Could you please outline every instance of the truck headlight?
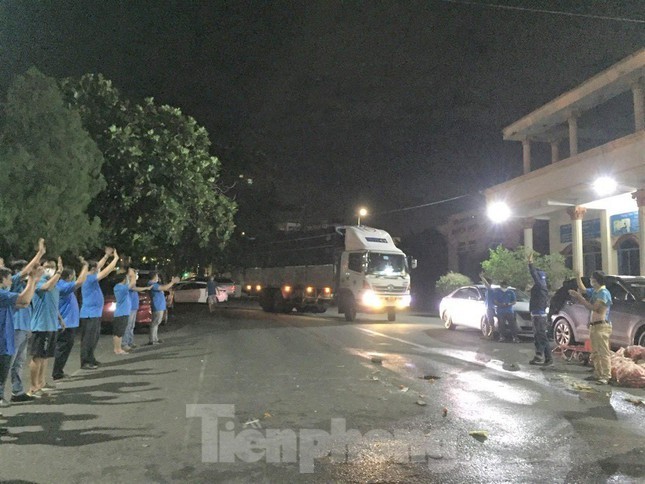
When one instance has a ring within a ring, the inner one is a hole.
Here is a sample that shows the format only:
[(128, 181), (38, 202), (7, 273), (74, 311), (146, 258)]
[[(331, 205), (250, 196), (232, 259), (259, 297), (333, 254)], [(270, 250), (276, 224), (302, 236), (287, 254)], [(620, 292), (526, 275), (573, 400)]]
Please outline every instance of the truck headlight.
[(398, 308), (406, 308), (410, 306), (411, 302), (411, 296), (409, 295), (405, 295), (398, 299), (396, 304)]
[(382, 308), (383, 304), (382, 300), (371, 290), (367, 290), (363, 293), (362, 300), (363, 305), (368, 307), (375, 308)]

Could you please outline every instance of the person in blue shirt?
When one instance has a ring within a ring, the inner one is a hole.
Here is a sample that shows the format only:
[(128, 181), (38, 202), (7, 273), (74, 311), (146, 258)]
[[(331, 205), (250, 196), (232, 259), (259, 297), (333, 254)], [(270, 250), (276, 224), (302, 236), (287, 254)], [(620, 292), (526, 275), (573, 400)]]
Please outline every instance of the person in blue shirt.
[[(12, 318), (14, 330), (14, 338), (15, 352), (11, 361), (10, 376), (12, 388), (11, 402), (25, 402), (34, 400), (36, 399), (26, 393), (22, 379), (23, 369), (27, 356), (27, 352), (28, 342), (31, 335), (31, 305), (15, 311)], [(38, 242), (38, 250), (36, 254), (30, 262), (23, 260), (16, 260), (11, 263), (14, 274), (12, 277), (11, 292), (21, 293), (26, 287), (28, 275), (40, 264), (41, 259), (46, 252), (45, 241), (41, 238)], [(3, 405), (1, 396), (4, 395), (4, 386), (5, 382), (3, 379), (0, 383), (0, 406)]]
[(118, 355), (124, 355), (129, 353), (122, 348), (122, 339), (127, 326), (131, 311), (131, 305), (130, 290), (136, 285), (136, 273), (133, 268), (129, 268), (122, 280), (114, 286), (114, 294), (116, 301), (116, 307), (112, 324), (113, 336), (113, 343), (114, 353)]
[(74, 339), (80, 323), (80, 313), (78, 301), (75, 292), (85, 282), (88, 272), (88, 263), (81, 257), (79, 257), (82, 267), (77, 279), (75, 270), (72, 268), (65, 268), (62, 273), (61, 277), (57, 284), (60, 296), (59, 305), (59, 311), (65, 326), (58, 334), (56, 340), (52, 378), (55, 382), (68, 376), (63, 372), (74, 344)]
[[(94, 354), (100, 335), (100, 324), (104, 303), (104, 297), (99, 282), (110, 274), (115, 268), (119, 259), (116, 249), (106, 247), (104, 257), (99, 261), (89, 261), (88, 275), (81, 287), (82, 301), (80, 312), (80, 329), (81, 347), (80, 351), (81, 369), (89, 370), (98, 368), (99, 364)], [(114, 257), (109, 265), (104, 267), (109, 257)]]
[[(122, 347), (124, 351), (129, 351), (137, 347), (134, 341), (134, 331), (136, 323), (140, 301), (139, 300), (139, 293), (150, 290), (150, 287), (137, 287), (136, 284), (129, 290), (130, 300), (130, 313), (128, 321), (122, 340)], [(139, 275), (135, 269), (135, 281), (139, 279)]]
[[(33, 297), (36, 286), (36, 282), (40, 279), (44, 271), (41, 267), (35, 268), (30, 274), (24, 290), (20, 293), (10, 291), (12, 280), (12, 272), (3, 266), (0, 270), (0, 378), (3, 382), (7, 379), (10, 369), (12, 357), (15, 351), (14, 346), (14, 331), (12, 318), (14, 310), (28, 306)], [(0, 433), (7, 433), (6, 429), (0, 427)]]
[(500, 343), (509, 340), (515, 343), (520, 343), (517, 334), (517, 328), (514, 310), (514, 306), (517, 301), (515, 291), (508, 287), (507, 281), (500, 281), (500, 287), (495, 290), (494, 295), (494, 300), (500, 333), (499, 338)]
[(46, 376), (48, 359), (54, 356), (56, 335), (60, 318), (59, 309), (59, 291), (56, 286), (62, 273), (63, 267), (62, 259), (59, 257), (57, 262), (47, 261), (43, 264), (44, 274), (37, 284), (35, 294), (32, 302), (33, 306), (33, 312), (31, 322), (31, 329), (32, 333), (31, 342), (30, 378), (30, 388), (29, 395), (38, 397), (45, 396)]
[(209, 309), (209, 312), (213, 312), (217, 302), (216, 296), (217, 286), (213, 276), (210, 276), (207, 283), (207, 301)]
[[(594, 367), (594, 375), (587, 379), (602, 385), (608, 384), (611, 377), (611, 364), (610, 337), (612, 333), (612, 327), (609, 317), (612, 298), (605, 285), (606, 275), (601, 271), (594, 271), (590, 278), (591, 288), (586, 288), (578, 274), (577, 281), (579, 291), (570, 290), (569, 294), (578, 302), (590, 310), (590, 316), (589, 329), (592, 352), (592, 359)], [(584, 298), (583, 293), (588, 296), (589, 302)]]
[(149, 342), (148, 345), (153, 345), (161, 343), (163, 342), (158, 339), (158, 328), (163, 318), (166, 307), (166, 301), (164, 291), (168, 290), (181, 279), (177, 277), (173, 277), (169, 283), (164, 285), (160, 284), (159, 274), (156, 272), (152, 272), (150, 281), (148, 285), (151, 287), (151, 301), (153, 316), (150, 328)]

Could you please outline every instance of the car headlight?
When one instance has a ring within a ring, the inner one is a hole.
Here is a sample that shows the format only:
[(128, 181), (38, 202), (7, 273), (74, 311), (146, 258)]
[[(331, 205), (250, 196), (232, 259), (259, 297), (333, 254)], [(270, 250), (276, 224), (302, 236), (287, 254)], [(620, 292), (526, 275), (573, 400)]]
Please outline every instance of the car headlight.
[(404, 295), (404, 296), (397, 300), (396, 306), (399, 308), (406, 308), (410, 306), (411, 302), (411, 295)]

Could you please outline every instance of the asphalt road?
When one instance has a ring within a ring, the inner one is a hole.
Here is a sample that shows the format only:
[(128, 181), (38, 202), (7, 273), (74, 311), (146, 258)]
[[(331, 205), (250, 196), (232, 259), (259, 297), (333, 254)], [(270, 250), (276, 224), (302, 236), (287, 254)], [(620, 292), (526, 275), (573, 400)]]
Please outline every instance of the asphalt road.
[[(16, 404), (2, 411), (11, 434), (0, 438), (0, 481), (48, 483), (135, 482), (377, 482), (381, 483), (438, 482), (642, 482), (645, 477), (645, 405), (635, 405), (625, 399), (645, 399), (645, 391), (588, 385), (581, 379), (589, 374), (586, 367), (558, 359), (551, 370), (526, 365), (533, 353), (532, 343), (506, 344), (484, 341), (475, 330), (446, 331), (437, 318), (400, 314), (397, 323), (387, 323), (384, 316), (359, 316), (357, 323), (347, 323), (332, 310), (323, 315), (267, 314), (251, 303), (237, 302), (220, 308), (212, 315), (202, 306), (178, 308), (161, 337), (165, 343), (120, 357), (110, 353), (110, 335), (102, 335), (98, 355), (104, 366), (95, 371), (79, 370), (76, 346), (67, 369), (72, 378), (60, 383), (51, 396), (36, 403)], [(137, 343), (146, 343), (146, 335), (137, 335)]]

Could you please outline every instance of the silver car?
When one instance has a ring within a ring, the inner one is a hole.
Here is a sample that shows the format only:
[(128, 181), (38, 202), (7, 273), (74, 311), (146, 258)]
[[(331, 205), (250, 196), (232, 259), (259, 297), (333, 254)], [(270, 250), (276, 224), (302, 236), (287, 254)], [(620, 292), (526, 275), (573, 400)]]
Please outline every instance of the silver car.
[[(488, 326), (486, 315), (486, 308), (485, 301), (487, 288), (483, 285), (462, 286), (442, 299), (440, 303), (439, 312), (446, 328), (451, 330), (458, 326), (468, 327), (480, 330), (485, 337), (492, 337), (495, 329)], [(533, 336), (533, 327), (529, 310), (529, 296), (520, 290), (514, 289), (517, 298), (517, 302), (514, 307), (519, 336)], [(492, 289), (500, 287), (493, 284)]]
[[(612, 335), (609, 343), (614, 347), (633, 345), (645, 346), (645, 277), (635, 276), (607, 276), (606, 285), (612, 297), (612, 303), (609, 318), (612, 323)], [(557, 344), (562, 345), (581, 344), (589, 338), (589, 330), (587, 325), (590, 321), (590, 311), (581, 304), (575, 304), (568, 300), (562, 309), (552, 317), (554, 339)]]

